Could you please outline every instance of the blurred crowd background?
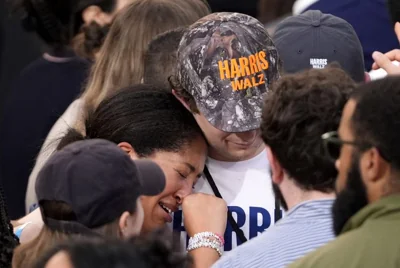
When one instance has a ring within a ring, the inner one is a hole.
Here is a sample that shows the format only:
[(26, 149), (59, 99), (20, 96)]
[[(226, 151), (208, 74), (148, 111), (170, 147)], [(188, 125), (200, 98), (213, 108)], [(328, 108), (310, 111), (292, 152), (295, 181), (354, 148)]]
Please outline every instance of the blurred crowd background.
[[(397, 41), (390, 24), (391, 20), (387, 11), (387, 0), (369, 0), (365, 1), (351, 0), (324, 1), (309, 0), (207, 0), (213, 12), (240, 12), (257, 18), (271, 28), (269, 32), (273, 33), (273, 28), (281, 19), (293, 14), (298, 14), (307, 10), (320, 10), (324, 13), (332, 14), (345, 19), (354, 27), (361, 41), (366, 55), (369, 55), (365, 62), (368, 69), (372, 63), (370, 56), (374, 50), (383, 51), (388, 51), (396, 47)], [(41, 55), (43, 51), (39, 38), (34, 34), (29, 34), (22, 29), (19, 18), (13, 17), (10, 14), (9, 4), (7, 0), (0, 1), (0, 107), (2, 107), (9, 92), (11, 83), (26, 65)], [(3, 110), (4, 109), (0, 109), (0, 115)]]

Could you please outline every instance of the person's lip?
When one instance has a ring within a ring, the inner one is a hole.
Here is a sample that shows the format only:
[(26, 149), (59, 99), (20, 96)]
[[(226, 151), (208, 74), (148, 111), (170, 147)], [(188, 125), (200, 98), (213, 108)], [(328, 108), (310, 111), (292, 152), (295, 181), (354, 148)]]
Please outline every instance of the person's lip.
[(173, 219), (172, 220), (172, 215), (164, 211), (165, 214), (164, 219), (167, 223), (171, 223)]
[(179, 210), (177, 209), (179, 209), (177, 205), (175, 205), (165, 202), (161, 201), (158, 203), (160, 203), (164, 206), (168, 208), (173, 213), (177, 211)]
[(250, 142), (239, 142), (241, 143), (231, 141), (231, 143), (232, 143), (240, 147), (249, 147), (254, 143), (255, 139)]
[(159, 204), (158, 204), (164, 213), (164, 218), (166, 222), (171, 223), (172, 221), (172, 213), (176, 212), (178, 209), (178, 207), (164, 202), (160, 201)]

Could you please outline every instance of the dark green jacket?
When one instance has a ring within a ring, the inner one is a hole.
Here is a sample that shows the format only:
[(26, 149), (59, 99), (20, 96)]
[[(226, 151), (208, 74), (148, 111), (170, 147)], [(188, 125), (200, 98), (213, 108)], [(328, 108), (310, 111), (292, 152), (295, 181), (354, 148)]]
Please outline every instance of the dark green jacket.
[(394, 195), (382, 199), (362, 209), (347, 222), (342, 232), (337, 239), (313, 252), (289, 266), (290, 268), (305, 267), (336, 268), (389, 268), (400, 267), (400, 195)]

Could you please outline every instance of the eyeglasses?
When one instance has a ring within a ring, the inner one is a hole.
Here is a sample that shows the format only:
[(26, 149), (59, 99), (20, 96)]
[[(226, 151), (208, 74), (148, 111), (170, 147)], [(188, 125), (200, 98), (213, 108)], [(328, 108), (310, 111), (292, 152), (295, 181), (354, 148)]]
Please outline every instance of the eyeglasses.
[(372, 145), (365, 143), (360, 143), (353, 141), (345, 141), (340, 139), (338, 134), (337, 131), (331, 131), (333, 132), (328, 132), (322, 135), (321, 137), (323, 141), (324, 147), (326, 153), (331, 159), (331, 160), (335, 161), (339, 158), (341, 150), (341, 147), (345, 144), (355, 146), (363, 150), (373, 147)]

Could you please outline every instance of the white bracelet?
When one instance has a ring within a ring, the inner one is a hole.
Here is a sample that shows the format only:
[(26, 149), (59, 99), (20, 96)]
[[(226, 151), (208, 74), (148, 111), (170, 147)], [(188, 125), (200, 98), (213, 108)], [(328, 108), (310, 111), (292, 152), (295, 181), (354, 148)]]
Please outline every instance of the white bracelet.
[(192, 238), (190, 238), (189, 241), (189, 246), (188, 244), (187, 252), (189, 252), (195, 249), (197, 249), (203, 247), (211, 248), (217, 251), (218, 255), (222, 257), (222, 253), (220, 249), (220, 243), (217, 241), (204, 238), (197, 238), (192, 240)]
[(214, 233), (210, 232), (201, 232), (196, 234), (193, 237), (193, 239), (197, 239), (210, 238), (215, 238), (219, 243), (221, 248), (224, 244), (224, 241), (222, 237)]

